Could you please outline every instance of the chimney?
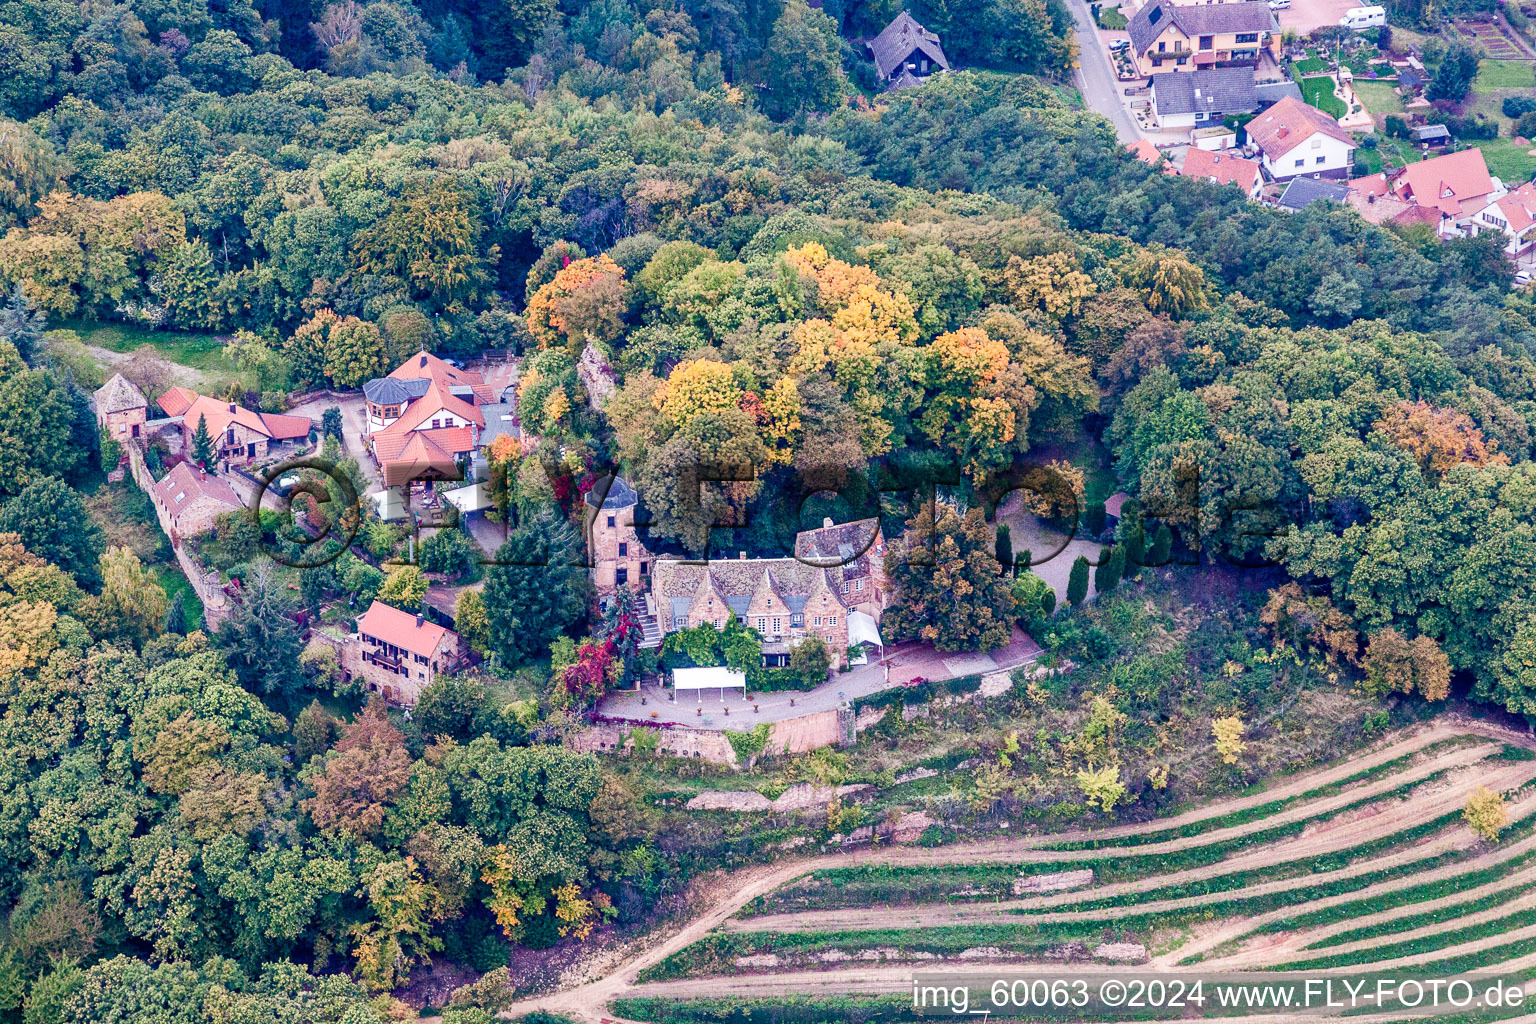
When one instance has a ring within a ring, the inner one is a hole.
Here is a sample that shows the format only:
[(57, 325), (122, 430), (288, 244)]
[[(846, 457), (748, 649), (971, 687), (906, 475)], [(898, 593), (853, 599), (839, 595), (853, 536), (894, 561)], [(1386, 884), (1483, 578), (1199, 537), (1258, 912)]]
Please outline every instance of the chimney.
[(206, 468), (200, 462), (198, 467), (199, 475), (199, 480), (207, 480)]
[(745, 551), (739, 551), (738, 556), (739, 560), (745, 560), (747, 556)]
[(835, 525), (833, 519), (830, 517), (825, 517), (823, 523), (823, 529), (830, 528)]
[(228, 403), (228, 412), (233, 415), (236, 411), (236, 405), (233, 403)]
[(415, 617), (415, 624), (418, 629), (423, 627), (424, 623), (424, 619), (423, 615), (418, 613)]
[(423, 368), (427, 367), (427, 357), (424, 353), (419, 356), (419, 366)]

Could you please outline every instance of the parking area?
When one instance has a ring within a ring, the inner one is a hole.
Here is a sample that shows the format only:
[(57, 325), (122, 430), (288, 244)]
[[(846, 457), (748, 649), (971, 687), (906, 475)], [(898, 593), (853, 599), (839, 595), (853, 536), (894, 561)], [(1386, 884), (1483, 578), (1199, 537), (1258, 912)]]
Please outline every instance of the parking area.
[(341, 410), (343, 425), (343, 454), (357, 459), (364, 473), (375, 486), (378, 482), (377, 467), (367, 452), (363, 437), (366, 413), (363, 396), (359, 393), (338, 399), (326, 397), (318, 398), (298, 405), (287, 411), (291, 414), (309, 416), (318, 427), (326, 409), (336, 407)]
[(1291, 0), (1291, 6), (1276, 13), (1282, 30), (1293, 30), (1303, 36), (1321, 27), (1337, 25), (1341, 17), (1351, 8), (1363, 5), (1367, 0)]

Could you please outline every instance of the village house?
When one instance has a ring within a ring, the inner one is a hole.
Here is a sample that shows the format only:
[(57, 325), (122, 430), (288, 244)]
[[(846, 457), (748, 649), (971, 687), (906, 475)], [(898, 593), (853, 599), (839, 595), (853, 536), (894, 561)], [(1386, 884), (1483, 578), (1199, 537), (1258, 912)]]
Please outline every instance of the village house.
[(1256, 65), (1264, 53), (1274, 59), (1279, 42), (1279, 25), (1266, 0), (1188, 6), (1176, 4), (1169, 0), (1151, 0), (1131, 20), (1127, 29), (1141, 75), (1148, 76), (1230, 65)]
[(875, 65), (877, 76), (893, 90), (919, 84), (935, 72), (948, 70), (950, 66), (937, 35), (927, 30), (906, 11), (902, 11), (873, 39), (866, 44)]
[(837, 524), (828, 516), (820, 528), (797, 533), (794, 558), (810, 565), (828, 569), (839, 584), (839, 595), (845, 605), (878, 620), (887, 606), (888, 588), (884, 570), (886, 543), (877, 517)]
[(1157, 148), (1151, 140), (1146, 138), (1142, 138), (1127, 147), (1130, 152), (1142, 161), (1154, 167), (1161, 167), (1163, 174), (1176, 174), (1177, 170)]
[(1277, 207), (1288, 212), (1297, 212), (1319, 201), (1330, 201), (1342, 204), (1346, 203), (1351, 191), (1347, 184), (1310, 177), (1299, 177), (1290, 181), (1286, 188), (1277, 201)]
[(1287, 97), (1261, 112), (1245, 125), (1249, 139), (1263, 153), (1260, 162), (1267, 175), (1274, 180), (1285, 181), (1304, 175), (1331, 179), (1347, 178), (1356, 146), (1350, 134), (1328, 115), (1293, 97)]
[(1152, 77), (1150, 101), (1152, 110), (1163, 130), (1197, 128), (1220, 123), (1227, 116), (1251, 113), (1289, 96), (1300, 98), (1299, 88), (1292, 82), (1256, 83), (1253, 66), (1198, 68), (1184, 75), (1160, 75)]
[(458, 634), (442, 626), (426, 621), (423, 616), (404, 611), (375, 600), (357, 622), (357, 636), (362, 651), (356, 669), (369, 691), (379, 693), (390, 703), (414, 705), (422, 692), (439, 674), (457, 671), (465, 658), (465, 648)]
[(1536, 246), (1536, 184), (1528, 182), (1489, 203), (1471, 219), (1471, 228), (1476, 235), (1488, 230), (1498, 232), (1506, 237), (1505, 252), (1512, 258), (1528, 256)]
[(154, 487), (154, 501), (163, 509), (171, 524), (171, 537), (173, 541), (206, 533), (212, 530), (218, 517), (229, 512), (245, 511), (246, 507), (231, 487), (219, 477), (183, 461), (176, 464)]
[(1225, 152), (1211, 152), (1191, 146), (1186, 152), (1183, 166), (1179, 172), (1182, 176), (1205, 179), (1213, 183), (1235, 185), (1244, 191), (1249, 199), (1257, 199), (1263, 188), (1263, 175), (1259, 163)]
[(140, 389), (120, 374), (115, 374), (99, 389), (93, 393), (93, 404), (97, 414), (98, 422), (107, 435), (120, 442), (139, 437), (147, 420), (148, 402)]
[(1478, 231), (1478, 216), (1493, 201), (1505, 194), (1504, 188), (1489, 172), (1481, 150), (1473, 148), (1413, 163), (1387, 174), (1376, 174), (1352, 180), (1349, 186), (1364, 195), (1389, 196), (1420, 209), (1422, 222), (1434, 224), (1442, 236)]
[(197, 393), (183, 387), (174, 387), (160, 397), (158, 403), (168, 417), (179, 422), (181, 428), (183, 451), (190, 454), (193, 449), (193, 441), (199, 423), (205, 424), (214, 450), (214, 459), (225, 464), (246, 463), (267, 457), (278, 446), (305, 441), (314, 425), (308, 417), (257, 412), (230, 402), (223, 402)]
[(499, 398), (479, 373), (454, 367), (440, 358), (422, 350), (405, 361), (387, 377), (370, 380), (363, 387), (367, 415), (365, 430), (369, 450), (380, 467), (386, 487), (395, 487), (415, 480), (456, 479), (460, 462), (479, 449), (487, 423), (484, 407), (499, 405)]
[(832, 570), (812, 566), (793, 558), (753, 559), (744, 558), (699, 564), (667, 559), (656, 562), (651, 571), (651, 596), (664, 634), (708, 623), (722, 629), (732, 614), (762, 637), (764, 665), (771, 667), (787, 665), (793, 646), (806, 636), (821, 636), (835, 665), (845, 665), (853, 616), (862, 614), (840, 598), (841, 582)]

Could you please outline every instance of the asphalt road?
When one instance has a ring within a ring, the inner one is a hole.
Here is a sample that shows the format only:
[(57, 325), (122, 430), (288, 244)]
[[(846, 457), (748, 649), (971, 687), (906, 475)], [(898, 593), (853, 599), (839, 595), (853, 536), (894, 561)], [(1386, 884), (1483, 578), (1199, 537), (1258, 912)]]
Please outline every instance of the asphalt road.
[(1129, 145), (1142, 138), (1142, 134), (1122, 100), (1120, 85), (1097, 33), (1086, 0), (1068, 0), (1073, 13), (1079, 50), (1079, 66), (1074, 75), (1087, 107), (1111, 120), (1122, 143)]

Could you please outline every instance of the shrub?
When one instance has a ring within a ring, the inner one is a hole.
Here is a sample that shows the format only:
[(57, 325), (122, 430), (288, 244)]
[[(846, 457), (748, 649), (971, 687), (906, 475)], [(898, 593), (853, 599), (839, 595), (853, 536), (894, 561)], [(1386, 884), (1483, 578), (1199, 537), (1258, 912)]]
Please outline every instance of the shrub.
[(1501, 109), (1504, 116), (1513, 119), (1519, 119), (1522, 115), (1536, 110), (1536, 98), (1528, 96), (1509, 96), (1502, 101)]
[(1529, 139), (1536, 135), (1536, 108), (1521, 115), (1515, 122), (1514, 133), (1519, 136)]

